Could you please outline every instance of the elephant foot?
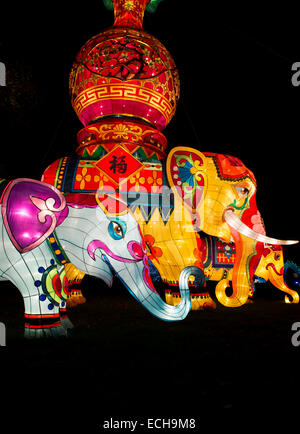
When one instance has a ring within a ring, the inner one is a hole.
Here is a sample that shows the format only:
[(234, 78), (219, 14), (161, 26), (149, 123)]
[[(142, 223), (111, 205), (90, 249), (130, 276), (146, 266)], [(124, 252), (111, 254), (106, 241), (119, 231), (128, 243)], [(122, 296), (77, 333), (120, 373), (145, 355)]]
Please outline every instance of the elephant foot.
[(211, 311), (216, 309), (216, 304), (211, 298), (209, 294), (210, 293), (199, 293), (195, 294), (191, 294), (192, 308), (190, 309), (195, 310), (200, 310)]
[[(216, 304), (210, 296), (208, 292), (204, 293), (191, 293), (191, 310), (199, 310), (212, 311), (216, 309)], [(166, 302), (171, 305), (175, 306), (179, 304), (181, 300), (180, 293), (178, 292), (174, 292), (169, 289), (168, 288), (165, 292), (165, 294)]]
[(70, 329), (74, 328), (74, 326), (70, 319), (69, 319), (67, 315), (63, 315), (65, 316), (61, 317), (61, 321), (62, 325), (66, 330), (70, 330)]
[(210, 300), (205, 302), (203, 305), (203, 310), (210, 311), (212, 311), (216, 309), (216, 304), (211, 298)]
[(174, 305), (173, 302), (173, 295), (171, 290), (170, 289), (166, 289), (168, 290), (165, 290), (165, 297), (166, 303), (170, 305)]
[(60, 326), (56, 326), (47, 328), (25, 328), (24, 338), (28, 339), (51, 338), (56, 338), (67, 337), (67, 331), (62, 325), (58, 325)]
[(63, 307), (60, 308), (60, 320), (62, 325), (67, 331), (73, 328), (74, 328), (74, 326), (70, 320), (67, 314), (67, 310), (64, 305)]

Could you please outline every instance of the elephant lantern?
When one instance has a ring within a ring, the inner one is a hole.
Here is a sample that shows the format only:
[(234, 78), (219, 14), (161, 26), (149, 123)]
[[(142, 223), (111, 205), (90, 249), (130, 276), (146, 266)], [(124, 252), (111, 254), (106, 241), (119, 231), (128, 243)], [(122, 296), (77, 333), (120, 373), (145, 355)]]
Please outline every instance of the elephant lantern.
[[(300, 275), (299, 268), (294, 264), (289, 261), (284, 261), (282, 246), (278, 245), (266, 245), (262, 251), (256, 267), (254, 271), (254, 278), (252, 282), (252, 289), (249, 293), (249, 299), (252, 298), (255, 292), (255, 282), (264, 283), (269, 281), (278, 289), (286, 293), (285, 302), (299, 303), (299, 299)], [(232, 273), (236, 258), (236, 247), (234, 242), (226, 242), (219, 238), (204, 234), (201, 234), (201, 244), (200, 249), (195, 252), (199, 257), (203, 265), (206, 280), (219, 282), (224, 279), (232, 281)], [(177, 305), (180, 301), (180, 293), (175, 291), (168, 291), (167, 295), (169, 304)]]
[[(205, 287), (205, 272), (201, 256), (201, 240), (198, 231), (235, 244), (236, 253), (234, 266), (232, 270), (232, 294), (228, 295), (229, 279), (224, 277), (217, 284), (216, 297), (224, 305), (233, 307), (245, 304), (252, 289), (254, 273), (266, 243), (273, 245), (294, 243), (267, 237), (255, 200), (256, 182), (254, 175), (240, 160), (232, 156), (210, 153), (202, 153), (195, 149), (186, 147), (172, 149), (166, 160), (167, 141), (162, 132), (174, 115), (179, 97), (179, 81), (177, 68), (167, 49), (155, 38), (143, 30), (142, 23), (145, 8), (155, 4), (154, 0), (133, 0), (129, 2), (121, 0), (107, 1), (114, 8), (115, 18), (114, 26), (91, 38), (79, 51), (72, 68), (69, 82), (72, 106), (84, 127), (77, 134), (78, 144), (75, 155), (58, 159), (45, 170), (42, 180), (54, 186), (75, 203), (86, 204), (98, 194), (103, 195), (117, 192), (129, 205), (141, 228), (146, 245), (151, 268), (157, 271), (165, 285), (166, 294), (177, 290), (181, 271), (187, 267), (196, 267), (199, 271), (191, 289), (192, 309), (212, 309), (216, 306)], [(68, 278), (71, 272), (76, 276), (76, 270), (69, 265)]]
[(96, 194), (92, 200), (80, 202), (72, 196), (65, 197), (54, 186), (35, 180), (23, 178), (10, 181), (1, 180), (1, 216), (0, 223), (1, 227), (0, 244), (1, 268), (0, 280), (9, 280), (18, 288), (24, 300), (25, 312), (25, 337), (64, 336), (69, 325), (66, 319), (65, 310), (68, 293), (68, 285), (63, 264), (70, 262), (85, 273), (100, 278), (111, 286), (114, 274), (118, 277), (131, 294), (151, 313), (161, 319), (168, 321), (180, 320), (186, 317), (191, 307), (188, 285), (190, 275), (196, 276), (198, 271), (195, 267), (188, 267), (181, 273), (180, 280), (182, 303), (175, 307), (165, 303), (155, 289), (151, 281), (145, 244), (138, 224), (127, 205), (116, 196), (106, 196), (103, 201)]
[[(198, 242), (190, 217), (186, 216), (183, 222), (171, 222), (174, 209), (174, 195), (169, 193), (165, 162), (167, 141), (162, 132), (174, 115), (179, 97), (179, 81), (177, 68), (169, 52), (158, 40), (142, 29), (142, 22), (145, 7), (153, 7), (154, 1), (147, 0), (127, 2), (114, 0), (115, 20), (114, 26), (91, 38), (80, 50), (73, 65), (70, 76), (70, 91), (73, 108), (84, 126), (77, 134), (78, 146), (74, 155), (58, 159), (45, 170), (42, 180), (53, 185), (65, 195), (92, 196), (97, 192), (104, 194), (117, 191), (129, 205), (139, 223), (145, 239), (151, 266), (158, 269), (166, 288), (177, 288), (181, 271), (187, 266), (198, 266), (197, 259), (193, 254)], [(202, 278), (202, 286), (191, 285), (193, 308), (214, 307), (215, 304), (205, 289)], [(67, 273), (72, 288), (78, 293), (78, 284), (83, 276), (68, 264)], [(163, 239), (158, 243), (152, 232), (153, 224), (160, 229)], [(197, 301), (200, 293), (202, 302)]]

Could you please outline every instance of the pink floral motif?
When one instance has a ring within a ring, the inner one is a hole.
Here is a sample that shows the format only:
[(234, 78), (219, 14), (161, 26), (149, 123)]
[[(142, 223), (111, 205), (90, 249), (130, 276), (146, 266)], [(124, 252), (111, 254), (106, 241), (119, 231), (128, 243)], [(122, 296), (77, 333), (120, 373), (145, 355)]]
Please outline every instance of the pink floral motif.
[(251, 217), (251, 222), (253, 225), (253, 230), (258, 233), (264, 235), (266, 235), (265, 229), (262, 222), (261, 216), (259, 212), (258, 210), (256, 214)]

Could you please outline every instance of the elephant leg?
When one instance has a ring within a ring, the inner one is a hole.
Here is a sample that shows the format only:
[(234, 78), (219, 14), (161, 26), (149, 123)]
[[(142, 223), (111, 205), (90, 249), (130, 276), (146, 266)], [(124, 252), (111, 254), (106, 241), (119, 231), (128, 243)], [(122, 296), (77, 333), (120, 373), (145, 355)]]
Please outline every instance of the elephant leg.
[(68, 333), (74, 326), (67, 314), (67, 309), (66, 302), (64, 301), (62, 301), (59, 308), (60, 318), (62, 325), (67, 332)]
[(67, 302), (68, 298), (70, 295), (70, 286), (69, 281), (67, 277), (66, 271), (64, 265), (60, 266), (58, 270), (61, 282), (61, 299), (59, 309), (61, 322), (63, 327), (64, 327), (68, 335), (70, 330), (74, 327), (72, 323), (67, 314)]
[(56, 265), (46, 244), (43, 244), (35, 249), (21, 255), (17, 250), (12, 247), (5, 250), (6, 256), (2, 259), (6, 267), (4, 272), (2, 272), (2, 278), (9, 280), (18, 288), (24, 300), (25, 316), (25, 338), (37, 338), (66, 336), (66, 331), (61, 322), (59, 309), (61, 293), (61, 281)]
[[(212, 299), (208, 291), (204, 292), (205, 282), (205, 278), (203, 270), (199, 267), (199, 275), (201, 272), (201, 280), (198, 282), (194, 281), (194, 283), (190, 287), (191, 310), (207, 310), (207, 311), (216, 309), (216, 303)], [(173, 285), (166, 289), (165, 290), (165, 294), (166, 302), (171, 305), (176, 306), (181, 302), (181, 298), (178, 285)]]

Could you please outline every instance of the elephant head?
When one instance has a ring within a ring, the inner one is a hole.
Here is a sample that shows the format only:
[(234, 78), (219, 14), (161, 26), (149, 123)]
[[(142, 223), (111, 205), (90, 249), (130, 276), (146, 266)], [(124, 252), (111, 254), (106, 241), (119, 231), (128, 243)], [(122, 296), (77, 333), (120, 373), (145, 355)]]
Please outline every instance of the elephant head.
[(61, 225), (56, 228), (56, 233), (65, 252), (72, 263), (80, 270), (85, 273), (102, 279), (111, 287), (114, 274), (118, 277), (132, 295), (151, 313), (161, 319), (171, 321), (184, 319), (190, 310), (191, 304), (188, 286), (189, 275), (198, 271), (193, 269), (185, 270), (181, 277), (182, 302), (177, 306), (171, 306), (164, 302), (155, 289), (151, 281), (145, 244), (138, 224), (132, 213), (124, 202), (115, 196), (107, 195), (104, 200), (94, 196), (90, 197), (70, 194), (66, 196), (69, 212), (68, 217)]
[(285, 281), (284, 274), (286, 274), (286, 268), (284, 262), (283, 251), (281, 245), (275, 246), (270, 245), (266, 245), (262, 253), (261, 259), (255, 271), (255, 276), (262, 278), (266, 281), (270, 280), (273, 285), (282, 291), (290, 295), (292, 297), (285, 296), (285, 302), (299, 303), (299, 294), (295, 291), (290, 288)]
[(195, 230), (200, 230), (210, 235), (218, 237), (228, 242), (234, 241), (236, 248), (236, 259), (233, 271), (232, 282), (232, 293), (228, 295), (228, 279), (221, 280), (216, 287), (216, 297), (224, 306), (234, 307), (242, 305), (247, 301), (249, 292), (252, 288), (253, 275), (265, 243), (275, 245), (296, 243), (298, 241), (285, 241), (272, 238), (266, 236), (264, 225), (256, 204), (256, 181), (252, 172), (238, 159), (231, 156), (212, 153), (202, 153), (192, 148), (184, 147), (176, 147), (170, 153), (166, 162), (168, 181), (177, 198), (183, 201), (185, 208), (189, 210), (195, 223)]

